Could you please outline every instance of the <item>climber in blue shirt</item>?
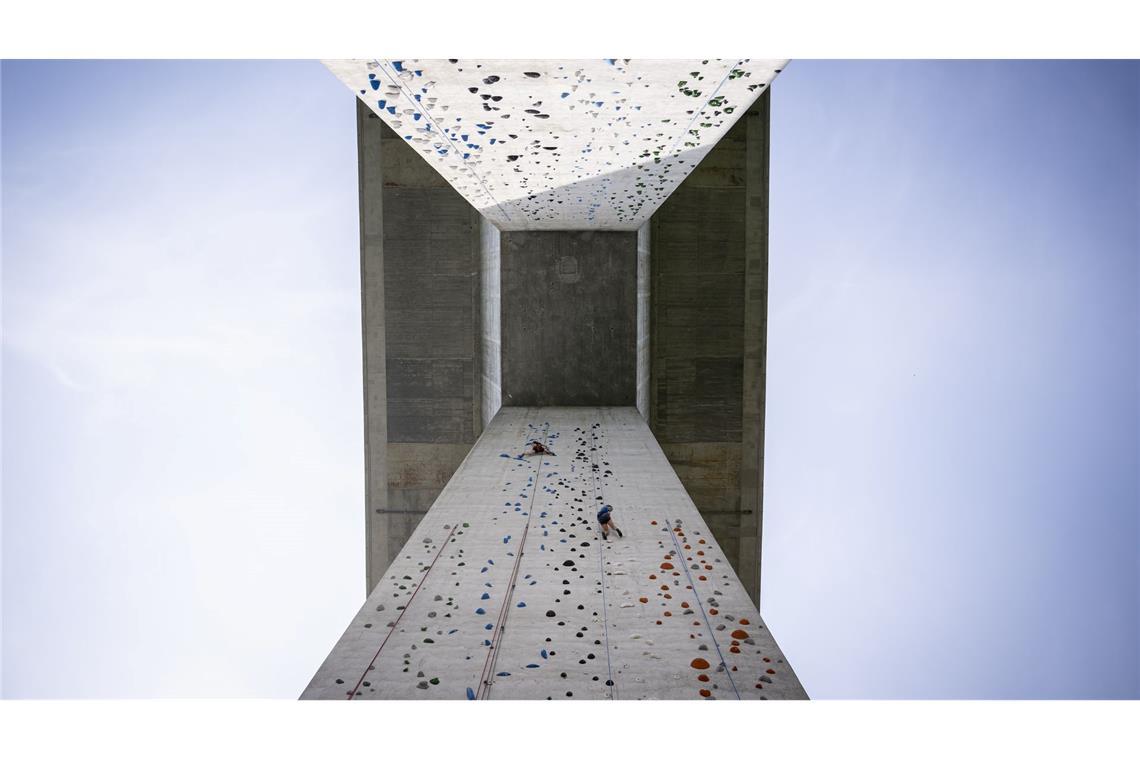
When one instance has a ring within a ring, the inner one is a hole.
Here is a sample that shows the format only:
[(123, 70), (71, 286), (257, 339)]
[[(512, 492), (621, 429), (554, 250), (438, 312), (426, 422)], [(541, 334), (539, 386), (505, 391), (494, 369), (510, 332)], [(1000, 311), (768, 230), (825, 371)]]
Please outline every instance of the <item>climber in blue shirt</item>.
[(617, 533), (619, 537), (623, 537), (623, 533), (613, 521), (611, 515), (613, 508), (609, 505), (605, 505), (597, 514), (597, 518), (601, 528), (602, 536), (603, 540), (608, 540), (608, 533), (611, 525)]

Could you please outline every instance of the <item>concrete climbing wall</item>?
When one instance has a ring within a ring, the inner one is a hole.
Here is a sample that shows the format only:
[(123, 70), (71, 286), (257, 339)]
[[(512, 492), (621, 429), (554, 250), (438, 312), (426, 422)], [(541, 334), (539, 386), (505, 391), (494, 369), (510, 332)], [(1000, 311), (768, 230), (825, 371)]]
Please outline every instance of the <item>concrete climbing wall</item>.
[(325, 65), (472, 204), (503, 230), (566, 229), (637, 230), (767, 87), (787, 61), (781, 60), (725, 59), (660, 60), (626, 59), (559, 60), (376, 59), (326, 61)]
[(651, 225), (651, 315), (652, 347), (649, 421), (653, 432), (753, 598), (759, 604), (762, 500), (765, 351), (767, 299), (768, 106), (770, 98), (767, 91), (655, 213)]
[(436, 171), (367, 108), (358, 107), (362, 242), (362, 312), (364, 351), (366, 448), (367, 590), (371, 589), (454, 472), (482, 430), (481, 246), (480, 215)]
[(561, 405), (635, 405), (637, 332), (637, 232), (508, 232), (503, 234), (501, 266), (502, 310), (502, 376), (503, 404), (510, 406)]
[[(636, 408), (502, 408), (391, 565), (302, 695), (309, 699), (795, 699), (807, 696)], [(607, 503), (625, 536), (599, 540), (595, 512)], [(535, 439), (545, 442), (556, 455), (521, 456), (525, 444)]]

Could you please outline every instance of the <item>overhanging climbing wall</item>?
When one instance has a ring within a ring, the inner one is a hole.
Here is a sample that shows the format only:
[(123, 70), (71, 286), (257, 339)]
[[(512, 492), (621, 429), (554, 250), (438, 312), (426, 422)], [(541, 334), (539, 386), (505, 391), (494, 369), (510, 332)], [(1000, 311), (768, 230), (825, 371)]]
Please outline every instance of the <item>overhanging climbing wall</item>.
[[(637, 410), (633, 407), (503, 408), (489, 425), (301, 696), (308, 699), (793, 699), (807, 696)], [(595, 514), (601, 504), (609, 504), (625, 537), (600, 541)], [(556, 456), (520, 456), (528, 440), (544, 440)]]
[(500, 230), (637, 230), (781, 71), (786, 60), (728, 59), (655, 60), (646, 59), (542, 60), (463, 59), (326, 60), (326, 66)]

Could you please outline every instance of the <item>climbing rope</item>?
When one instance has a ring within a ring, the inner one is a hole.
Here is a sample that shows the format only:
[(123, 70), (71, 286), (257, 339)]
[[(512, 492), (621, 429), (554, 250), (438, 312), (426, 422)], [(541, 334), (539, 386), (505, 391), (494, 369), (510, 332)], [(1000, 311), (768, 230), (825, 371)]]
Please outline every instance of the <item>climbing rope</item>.
[[(609, 638), (608, 611), (608, 606), (606, 602), (606, 581), (603, 563), (604, 547), (605, 541), (599, 537), (597, 541), (599, 549), (598, 553), (599, 561), (599, 571), (602, 588), (603, 621), (604, 625), (608, 675), (607, 683), (611, 700), (615, 699), (615, 682), (613, 676)], [(604, 491), (599, 482), (595, 451), (591, 453), (591, 467), (593, 482), (593, 487), (595, 498), (593, 506), (597, 507), (597, 498), (600, 490), (604, 505)]]
[[(527, 522), (520, 540), (518, 551), (510, 577), (506, 596), (497, 619), (490, 643), (487, 657), (480, 675), (479, 683), (475, 695), (475, 699), (485, 699), (490, 689), (499, 649), (498, 644), (501, 640), (509, 613), (522, 558), (525, 552), (525, 546), (534, 511), (534, 501), (540, 486), (541, 467), (546, 453), (538, 454), (538, 460), (529, 503), (527, 509)], [(549, 439), (549, 423), (546, 423), (543, 435), (543, 444), (544, 450)]]
[(679, 562), (684, 570), (695, 599), (712, 639), (722, 666), (729, 680), (737, 699), (741, 699), (740, 695), (716, 638), (715, 633), (707, 615), (689, 571), (688, 564), (684, 556), (673, 527), (668, 521), (663, 521), (676, 548)]
[(428, 576), (458, 527), (458, 521), (456, 521), (445, 539), (441, 543), (440, 548), (425, 572), (421, 576), (417, 585), (398, 616), (389, 626), (388, 632), (355, 686), (349, 694), (347, 699), (352, 700), (357, 693), (367, 674), (373, 667), (382, 650), (397, 627), (400, 621), (407, 612), (418, 592), (423, 586)]

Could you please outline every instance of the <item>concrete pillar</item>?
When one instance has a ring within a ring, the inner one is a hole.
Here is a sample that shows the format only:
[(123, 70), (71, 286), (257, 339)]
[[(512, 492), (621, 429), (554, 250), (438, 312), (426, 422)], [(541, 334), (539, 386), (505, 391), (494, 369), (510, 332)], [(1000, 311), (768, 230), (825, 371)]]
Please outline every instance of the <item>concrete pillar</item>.
[(652, 431), (752, 597), (759, 605), (761, 536), (764, 363), (767, 301), (768, 95), (766, 91), (654, 214), (651, 223), (651, 339), (649, 419)]
[(502, 405), (501, 318), (501, 232), (485, 218), (480, 218), (480, 239), (482, 365), (483, 381), (482, 386), (482, 424), (485, 429)]
[(634, 406), (636, 398), (637, 370), (637, 232), (558, 231), (554, 232), (504, 232), (502, 239), (502, 385), (504, 406), (581, 406), (585, 405)]
[(472, 446), (483, 428), (483, 343), (481, 291), (482, 217), (411, 148), (364, 105), (358, 102), (362, 244), (362, 321), (364, 344), (366, 456), (367, 586), (370, 592)]
[(636, 405), (643, 418), (648, 421), (649, 417), (650, 377), (651, 372), (650, 359), (651, 332), (650, 327), (650, 222), (646, 222), (637, 232), (637, 285), (636, 368)]

